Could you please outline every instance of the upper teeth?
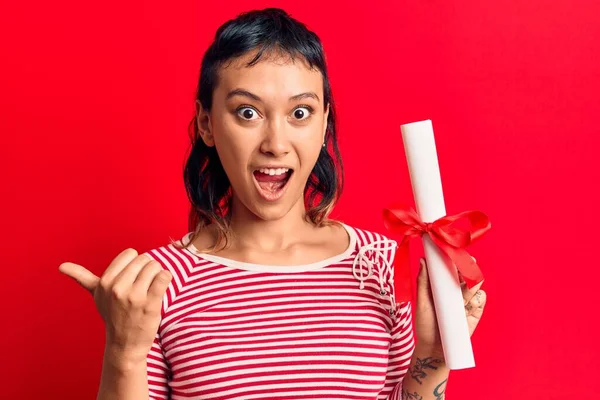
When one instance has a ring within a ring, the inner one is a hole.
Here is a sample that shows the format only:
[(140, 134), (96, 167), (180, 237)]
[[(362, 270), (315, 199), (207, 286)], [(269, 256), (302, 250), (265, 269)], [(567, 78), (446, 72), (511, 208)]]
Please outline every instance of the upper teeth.
[(288, 172), (290, 170), (287, 168), (282, 168), (274, 169), (266, 168), (262, 168), (258, 170), (262, 173), (270, 175), (280, 175)]

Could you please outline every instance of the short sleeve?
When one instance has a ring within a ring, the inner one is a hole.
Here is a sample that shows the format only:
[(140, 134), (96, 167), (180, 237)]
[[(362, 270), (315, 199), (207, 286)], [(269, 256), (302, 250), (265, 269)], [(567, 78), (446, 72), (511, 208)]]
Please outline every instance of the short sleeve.
[(163, 400), (170, 399), (170, 391), (168, 383), (170, 376), (170, 370), (162, 349), (159, 335), (157, 334), (147, 357), (147, 370), (149, 393), (149, 400)]
[(379, 394), (378, 399), (397, 400), (401, 400), (402, 385), (403, 379), (407, 372), (414, 351), (415, 345), (412, 317), (412, 302), (402, 302), (396, 310), (396, 318), (391, 333), (392, 340), (390, 345), (388, 367), (384, 389)]

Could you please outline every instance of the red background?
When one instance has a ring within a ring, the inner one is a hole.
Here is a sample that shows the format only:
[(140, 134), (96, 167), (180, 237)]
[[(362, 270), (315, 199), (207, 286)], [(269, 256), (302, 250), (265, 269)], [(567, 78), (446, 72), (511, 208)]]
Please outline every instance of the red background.
[[(345, 157), (347, 187), (334, 216), (359, 226), (383, 231), (380, 210), (394, 199), (414, 202), (399, 130), (400, 124), (429, 118), (433, 120), (448, 214), (476, 208), (489, 214), (493, 229), (470, 249), (486, 273), (487, 311), (473, 339), (477, 368), (452, 372), (446, 397), (456, 399), (537, 399), (592, 398), (598, 391), (597, 296), (598, 269), (593, 244), (599, 219), (596, 185), (600, 178), (597, 162), (600, 130), (596, 120), (600, 106), (600, 3), (580, 0), (526, 1), (410, 1), (350, 2), (337, 6), (318, 1), (290, 2), (139, 2), (8, 2), (0, 9), (1, 59), (0, 133), (2, 280), (3, 305), (0, 373), (3, 399), (62, 398), (95, 399), (100, 376), (104, 341), (103, 324), (88, 293), (57, 271), (63, 261), (79, 262), (99, 275), (118, 252), (130, 246), (141, 252), (165, 244), (187, 232), (187, 202), (181, 176), (201, 57), (220, 23), (251, 7), (282, 6), (318, 33), (325, 44), (338, 111), (342, 150)], [(414, 240), (413, 269), (423, 247)]]

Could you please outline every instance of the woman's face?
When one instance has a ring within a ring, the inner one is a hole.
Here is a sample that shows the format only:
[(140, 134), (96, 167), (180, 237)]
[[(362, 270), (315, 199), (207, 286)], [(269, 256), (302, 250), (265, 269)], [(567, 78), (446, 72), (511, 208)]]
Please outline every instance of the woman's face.
[(204, 142), (210, 146), (214, 145), (233, 189), (234, 207), (242, 205), (262, 220), (272, 220), (281, 218), (295, 206), (304, 208), (303, 192), (308, 178), (322, 149), (327, 123), (329, 107), (325, 109), (323, 99), (323, 79), (320, 70), (310, 70), (304, 60), (298, 59), (292, 62), (288, 57), (272, 58), (266, 57), (252, 67), (243, 66), (255, 56), (253, 51), (220, 69), (218, 84), (213, 93), (213, 107), (209, 114), (199, 109), (199, 125)]

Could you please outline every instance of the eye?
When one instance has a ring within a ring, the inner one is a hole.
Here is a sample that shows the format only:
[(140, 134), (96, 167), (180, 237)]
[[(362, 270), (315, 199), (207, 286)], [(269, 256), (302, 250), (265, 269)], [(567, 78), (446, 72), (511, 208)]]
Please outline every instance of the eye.
[(258, 116), (258, 112), (253, 108), (248, 106), (244, 106), (237, 109), (237, 113), (242, 119), (247, 120), (253, 120), (252, 116)]
[(302, 105), (302, 106), (297, 107), (293, 112), (294, 117), (299, 120), (305, 120), (307, 119), (313, 114), (314, 110), (311, 106), (306, 105)]

